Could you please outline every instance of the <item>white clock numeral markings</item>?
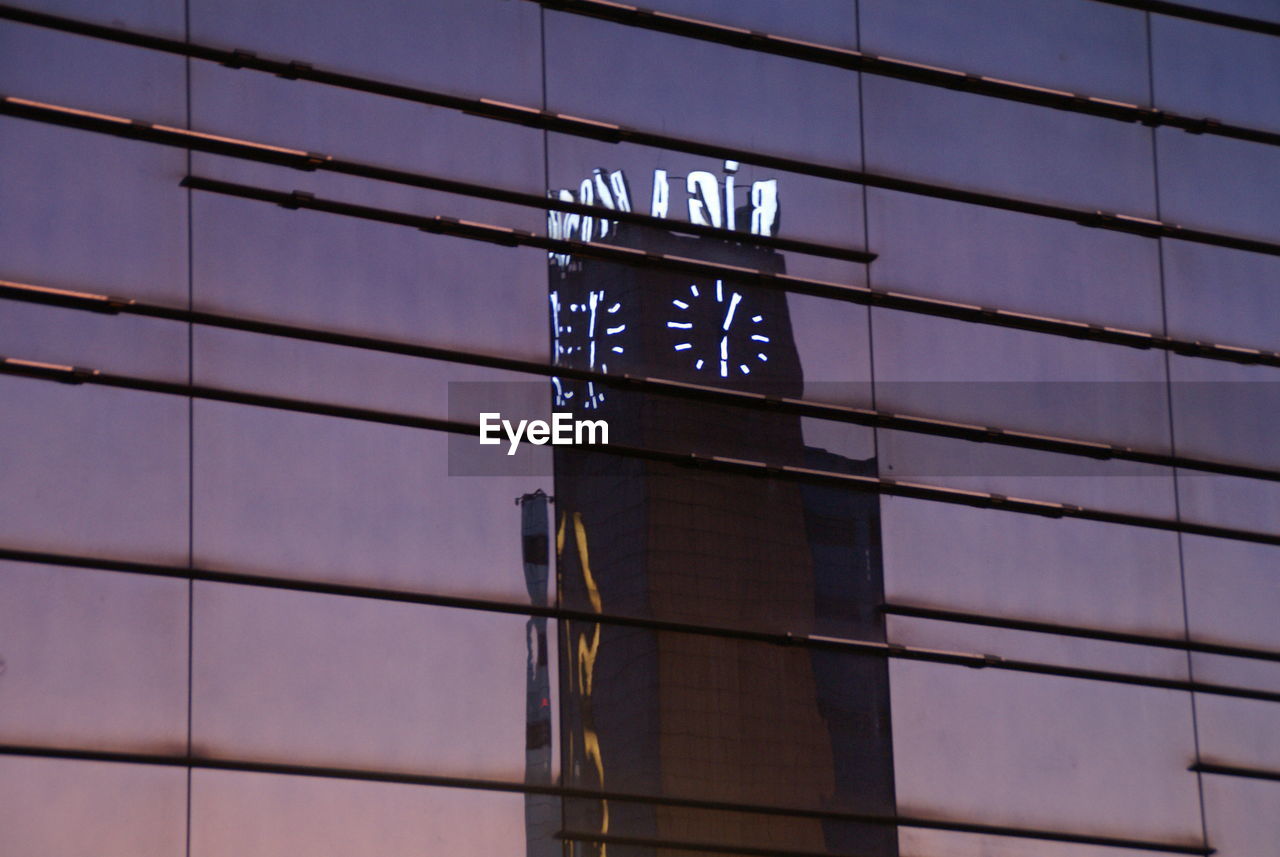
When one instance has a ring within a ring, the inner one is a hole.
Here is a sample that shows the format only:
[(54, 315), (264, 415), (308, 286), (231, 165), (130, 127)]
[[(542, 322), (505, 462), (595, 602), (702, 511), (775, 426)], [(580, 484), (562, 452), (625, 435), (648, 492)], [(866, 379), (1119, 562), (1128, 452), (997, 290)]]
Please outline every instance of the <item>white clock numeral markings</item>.
[[(564, 305), (557, 291), (549, 295), (554, 336), (553, 352), (557, 363), (570, 363), (576, 354), (579, 360), (585, 359), (589, 368), (607, 373), (610, 369), (604, 359), (597, 360), (597, 345), (616, 354), (625, 354), (625, 348), (619, 345), (609, 346), (604, 337), (624, 333), (628, 326), (624, 323), (608, 327), (597, 317), (600, 310), (614, 315), (621, 310), (621, 301), (616, 301), (607, 307), (605, 289), (587, 291), (586, 301)], [(594, 382), (587, 382), (579, 399), (583, 408), (598, 408), (605, 399), (605, 390), (595, 388)], [(556, 404), (566, 404), (575, 397), (575, 390), (560, 378), (552, 377)], [(574, 332), (574, 325), (565, 322), (580, 312), (583, 316), (578, 323), (580, 342), (574, 344), (570, 337)]]
[[(729, 352), (730, 348), (729, 338), (739, 305), (744, 302), (742, 294), (731, 289), (726, 303), (724, 280), (715, 280), (715, 301), (720, 304), (727, 304), (721, 326), (721, 334), (719, 342), (719, 373), (721, 378), (728, 378), (732, 369)], [(694, 330), (702, 322), (667, 321), (667, 328), (682, 330)], [(682, 312), (693, 309), (691, 302), (677, 298), (672, 300), (672, 305)], [(673, 350), (677, 352), (689, 351), (696, 348), (692, 340), (673, 344)], [(750, 364), (741, 362), (736, 365), (742, 375), (752, 374)], [(690, 284), (689, 289), (692, 300), (701, 299), (697, 284)], [(770, 343), (770, 337), (758, 334), (751, 335), (751, 340), (762, 343)], [(693, 364), (695, 370), (703, 370), (707, 361), (703, 358), (696, 358)], [(768, 356), (762, 352), (756, 352), (755, 357), (763, 363), (768, 363)], [(763, 322), (765, 316), (758, 314), (751, 317), (751, 321), (756, 324)]]

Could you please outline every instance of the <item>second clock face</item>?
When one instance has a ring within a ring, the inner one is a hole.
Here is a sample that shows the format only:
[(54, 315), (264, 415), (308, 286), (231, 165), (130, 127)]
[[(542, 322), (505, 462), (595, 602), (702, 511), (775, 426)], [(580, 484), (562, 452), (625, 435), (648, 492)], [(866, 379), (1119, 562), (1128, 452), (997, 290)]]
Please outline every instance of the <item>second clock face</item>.
[(765, 316), (751, 305), (740, 292), (719, 279), (712, 284), (690, 284), (686, 293), (672, 299), (670, 319), (665, 324), (672, 340), (671, 348), (677, 356), (687, 361), (692, 369), (723, 379), (747, 377), (768, 363), (771, 340)]
[[(609, 372), (609, 359), (626, 351), (618, 339), (628, 326), (619, 320), (620, 302), (605, 300), (605, 289), (592, 289), (580, 300), (563, 300), (558, 290), (550, 294), (555, 363), (605, 373)], [(553, 377), (554, 402), (557, 407), (576, 405), (585, 408), (598, 408), (606, 397), (603, 388), (591, 381), (579, 382)]]

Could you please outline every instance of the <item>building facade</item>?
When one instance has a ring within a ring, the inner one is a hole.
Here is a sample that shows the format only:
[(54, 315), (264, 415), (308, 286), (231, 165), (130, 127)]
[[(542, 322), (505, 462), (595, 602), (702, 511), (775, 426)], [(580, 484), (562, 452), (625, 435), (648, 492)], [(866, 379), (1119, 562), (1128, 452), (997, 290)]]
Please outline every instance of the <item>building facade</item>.
[[(655, 10), (596, 0), (456, 0), (313, 4), (290, 0), (32, 0), (0, 7), (0, 839), (14, 857), (395, 857), (435, 853), (591, 857), (695, 853), (853, 857), (1098, 857), (1169, 853), (1280, 857), (1280, 396), (1280, 9), (1273, 0), (752, 0), (654, 0)], [(609, 423), (608, 445), (482, 449), (473, 430), (486, 409), (529, 419), (560, 411)]]

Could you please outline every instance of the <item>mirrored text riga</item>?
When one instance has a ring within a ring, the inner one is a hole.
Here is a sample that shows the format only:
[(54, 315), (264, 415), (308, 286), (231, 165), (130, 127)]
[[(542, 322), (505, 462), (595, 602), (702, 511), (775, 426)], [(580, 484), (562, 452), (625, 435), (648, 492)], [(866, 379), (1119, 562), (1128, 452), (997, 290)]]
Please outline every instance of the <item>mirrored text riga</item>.
[[(681, 209), (687, 209), (687, 221), (694, 224), (767, 236), (776, 235), (779, 216), (777, 179), (760, 180), (739, 186), (736, 175), (740, 165), (735, 161), (724, 161), (722, 178), (707, 170), (694, 170), (683, 176), (674, 176), (662, 169), (654, 169), (648, 214), (655, 218), (681, 217)], [(628, 212), (634, 210), (629, 180), (623, 171), (597, 168), (574, 189), (550, 190), (549, 195), (560, 200)], [(618, 224), (605, 215), (597, 216), (548, 210), (548, 234), (550, 238), (588, 242), (606, 238)], [(567, 264), (568, 255), (551, 253), (551, 259), (561, 265)], [(681, 190), (672, 190), (673, 183), (684, 191), (684, 206), (678, 200)], [(746, 204), (739, 205), (737, 196), (740, 189)]]

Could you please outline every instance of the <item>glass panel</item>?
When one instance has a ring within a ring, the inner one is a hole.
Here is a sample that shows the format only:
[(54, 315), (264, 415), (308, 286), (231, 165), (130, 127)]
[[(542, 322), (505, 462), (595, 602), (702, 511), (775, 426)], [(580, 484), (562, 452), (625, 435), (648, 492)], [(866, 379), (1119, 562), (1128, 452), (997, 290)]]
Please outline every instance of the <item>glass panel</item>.
[(1275, 415), (1280, 412), (1280, 374), (1273, 367), (1241, 366), (1200, 359), (1171, 356), (1170, 371), (1174, 383), (1171, 388), (1174, 422), (1173, 429), (1179, 453), (1221, 461), (1236, 462), (1280, 470), (1280, 449), (1275, 442)]
[(1195, 776), (1185, 770), (1195, 748), (1190, 700), (1186, 693), (989, 670), (976, 671), (916, 662), (896, 662), (891, 665), (896, 782), (900, 811), (961, 820), (1056, 828), (1091, 834), (1192, 842), (1200, 840), (1199, 799)]
[(1053, 436), (1113, 443), (1157, 452), (1169, 450), (1165, 354), (1098, 343), (1085, 343), (1062, 337), (903, 313), (877, 310), (872, 314), (875, 334), (876, 404), (881, 409), (1049, 434)]
[(1276, 524), (1280, 519), (1280, 484), (1275, 482), (1209, 474), (1179, 477), (1178, 492), (1181, 517), (1185, 520), (1274, 534), (1280, 531)]
[(1161, 219), (1173, 223), (1273, 241), (1278, 237), (1274, 224), (1280, 209), (1280, 148), (1207, 135), (1192, 135), (1176, 129), (1157, 129), (1159, 160)]
[(183, 38), (183, 3), (178, 0), (122, 0), (112, 3), (110, 9), (106, 10), (94, 0), (43, 0), (38, 5), (40, 11), (149, 32), (153, 32)]
[[(555, 529), (561, 595), (568, 607), (749, 629), (882, 639), (882, 622), (874, 609), (881, 599), (878, 498), (874, 495), (821, 486), (735, 476), (613, 458), (602, 454), (569, 456), (557, 454)], [(801, 444), (793, 426), (770, 425), (755, 419), (744, 425), (736, 447), (720, 451), (736, 458), (758, 457), (761, 446), (769, 446), (779, 460), (794, 460), (813, 468), (864, 475), (875, 472), (875, 461)], [(663, 422), (669, 432), (679, 432), (689, 413), (673, 407)]]
[(903, 432), (883, 431), (878, 433), (881, 475), (973, 491), (990, 492), (1018, 498), (1067, 503), (1087, 508), (1172, 519), (1177, 515), (1171, 469), (1122, 461), (1100, 461), (1086, 457), (1042, 452)]
[(1031, 200), (1151, 217), (1155, 208), (1150, 131), (1141, 126), (941, 89), (903, 81), (868, 76), (863, 80), (867, 169)]
[[(882, 658), (743, 641), (573, 622), (562, 626), (569, 652), (563, 696), (566, 785), (780, 806), (893, 812), (892, 755), (888, 725), (887, 669)], [(689, 813), (677, 838), (712, 839), (734, 835), (730, 826), (717, 832), (714, 818), (699, 821)], [(822, 826), (783, 818), (774, 829), (805, 828), (804, 848), (821, 848)], [(604, 806), (570, 819), (582, 829), (604, 829)], [(656, 828), (666, 837), (674, 829), (678, 813)], [(644, 824), (641, 808), (634, 810), (633, 829)], [(768, 830), (769, 822), (755, 821), (759, 829)]]
[(1168, 332), (1173, 336), (1226, 344), (1280, 350), (1280, 334), (1273, 320), (1280, 316), (1280, 292), (1273, 285), (1280, 280), (1280, 258), (1177, 241), (1162, 241), (1165, 290), (1168, 302)]
[(1265, 853), (1280, 840), (1280, 815), (1275, 812), (1280, 783), (1206, 775), (1204, 779), (1205, 813), (1209, 839), (1221, 857), (1240, 857)]
[[(1275, 575), (1280, 548), (1234, 541), (1188, 536), (1183, 538), (1183, 559), (1185, 569), (1190, 636), (1196, 640), (1280, 652), (1280, 632), (1274, 619), (1280, 609), (1280, 579)], [(1196, 656), (1195, 675), (1204, 680), (1280, 689), (1280, 682), (1275, 679), (1277, 664), (1243, 659)]]
[[(550, 689), (557, 680), (534, 642), (543, 623), (520, 616), (215, 584), (197, 584), (194, 598), (193, 741), (202, 753), (221, 757), (523, 780), (532, 714), (549, 709), (553, 723), (556, 715)], [(543, 698), (533, 707), (530, 664), (541, 664)], [(548, 724), (542, 726), (548, 764), (554, 758)], [(556, 634), (553, 622), (546, 638), (553, 646)]]
[(1131, 632), (1180, 637), (1184, 628), (1177, 533), (1075, 520), (1042, 518), (899, 498), (884, 498), (883, 503), (887, 601)]
[[(481, 478), (448, 476), (448, 436), (442, 433), (199, 401), (195, 406), (195, 557), (198, 565), (437, 592), (524, 600), (528, 597), (519, 571), (522, 553), (521, 519), (512, 499), (551, 486), (549, 477), (510, 476)], [(524, 444), (515, 457), (543, 454), (547, 448)]]
[(1029, 84), (1066, 89), (1080, 93), (1146, 103), (1148, 96), (1145, 17), (1138, 12), (1100, 4), (1058, 0), (1029, 4), (1015, 0), (924, 0), (908, 4), (889, 0), (860, 0), (859, 9), (864, 49), (889, 56), (939, 65), (967, 72), (989, 75)]
[[(551, 403), (551, 382), (542, 376), (504, 372), (485, 368), (241, 332), (197, 327), (193, 338), (197, 383), (307, 400), (440, 418), (450, 418), (450, 384), (466, 384), (481, 388), (492, 387), (493, 408), (510, 418), (547, 419)], [(451, 417), (477, 423), (478, 414), (457, 412)], [(524, 406), (515, 413), (517, 402)], [(536, 410), (527, 409), (536, 402)]]
[[(412, 102), (201, 63), (192, 66), (193, 126), (199, 129), (375, 165), (540, 194), (544, 179), (541, 131), (443, 109), (432, 109)], [(299, 187), (327, 195), (353, 196), (367, 180), (340, 178), (322, 171), (312, 174), (291, 169), (238, 167), (217, 157), (201, 157), (194, 172), (233, 180)], [(438, 196), (373, 182), (356, 197), (371, 204), (479, 219), (493, 219), (494, 204)], [(540, 214), (526, 210), (513, 225), (530, 228), (544, 220)], [(415, 207), (403, 200), (423, 200)]]
[(244, 857), (275, 857), (282, 854), (304, 854), (320, 857), (419, 857), (423, 854), (559, 855), (559, 845), (536, 828), (526, 827), (525, 798), (519, 794), (409, 786), (301, 777), (204, 770), (192, 774), (192, 857), (234, 854)]
[[(0, 435), (6, 438), (6, 454), (0, 461), (0, 474), (7, 489), (0, 496), (0, 543), (15, 547), (123, 557), (134, 560), (185, 563), (188, 556), (188, 403), (181, 398), (87, 386), (67, 386), (47, 381), (0, 377), (0, 399), (10, 405), (0, 410)], [(127, 486), (127, 502), (122, 502), (122, 486)]]
[(6, 118), (0, 120), (0, 193), (5, 201), (5, 227), (0, 233), (0, 256), (4, 278), (40, 285), (150, 299), (185, 305), (187, 294), (186, 193), (176, 185), (185, 170), (185, 153), (163, 150), (140, 143)]
[(176, 768), (9, 757), (0, 757), (0, 822), (6, 850), (13, 854), (53, 857), (169, 857), (183, 852), (186, 832), (186, 770)]
[(396, 83), (439, 89), (457, 94), (483, 96), (537, 106), (540, 100), (538, 8), (534, 5), (486, 0), (443, 0), (421, 5), (382, 0), (357, 6), (338, 6), (318, 15), (312, 4), (303, 0), (272, 3), (268, 8), (251, 0), (201, 0), (191, 5), (191, 40), (250, 50), (281, 60), (295, 59)]
[[(3, 20), (0, 25), (0, 85), (5, 95), (109, 113), (147, 121), (183, 125), (186, 115), (186, 82), (183, 57)], [(133, 0), (111, 5), (111, 15), (103, 14), (101, 6), (89, 0), (37, 4), (43, 11), (181, 38), (183, 30), (183, 5), (173, 0)], [(89, 167), (102, 170), (103, 164), (90, 161)], [(60, 57), (62, 61), (50, 62), (49, 57)]]
[[(677, 136), (857, 168), (860, 158), (858, 118), (858, 77), (848, 71), (630, 28), (568, 14), (546, 12), (546, 102), (552, 110)], [(607, 69), (607, 86), (597, 76), (583, 73), (583, 69)], [(836, 32), (848, 27), (847, 14), (835, 16)]]
[[(1212, 117), (1224, 122), (1259, 128), (1280, 129), (1280, 109), (1266, 87), (1259, 86), (1258, 81), (1280, 79), (1280, 43), (1275, 36), (1154, 14), (1151, 19), (1153, 71), (1156, 99), (1160, 107), (1194, 117)], [(1275, 4), (1268, 4), (1273, 17)], [(1247, 14), (1264, 17), (1256, 11)]]
[(1280, 744), (1273, 739), (1280, 727), (1280, 706), (1273, 702), (1216, 696), (1199, 695), (1196, 699), (1196, 712), (1201, 759), (1223, 765), (1244, 767), (1275, 771), (1280, 769)]
[[(872, 280), (877, 288), (945, 298), (987, 306), (1154, 332), (1162, 330), (1158, 242), (1106, 230), (1082, 228), (1077, 224), (921, 196), (875, 189), (868, 191), (870, 247), (881, 255), (872, 265)], [(1000, 336), (992, 327), (982, 327), (982, 337)], [(1087, 350), (1092, 346), (1072, 342), (1071, 351)], [(1183, 242), (1166, 242), (1166, 246), (1197, 247)]]
[(187, 711), (187, 582), (3, 561), (0, 565), (0, 647), (4, 662), (3, 681), (0, 685), (0, 741), (16, 744), (82, 746), (100, 750), (129, 750), (165, 753), (185, 750)]
[(194, 275), (197, 306), (204, 309), (419, 342), (542, 359), (548, 353), (544, 281), (545, 254), (531, 249), (511, 249), (314, 211), (290, 211), (253, 201), (196, 193), (193, 213), (198, 227)]

